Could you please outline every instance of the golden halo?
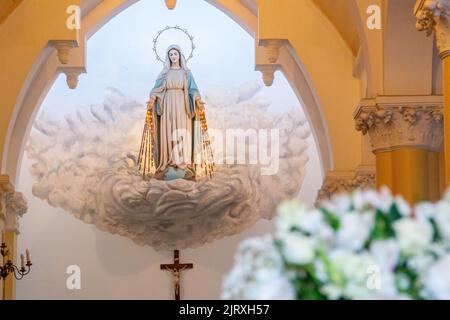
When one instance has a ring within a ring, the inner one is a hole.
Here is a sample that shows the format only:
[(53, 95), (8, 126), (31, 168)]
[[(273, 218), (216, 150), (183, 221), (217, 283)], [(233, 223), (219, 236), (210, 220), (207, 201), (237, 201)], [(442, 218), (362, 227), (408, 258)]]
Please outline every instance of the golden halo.
[(191, 51), (189, 56), (186, 60), (187, 63), (192, 57), (193, 59), (193, 53), (196, 47), (193, 40), (194, 38), (195, 37), (191, 36), (187, 30), (182, 28), (177, 25), (175, 26), (167, 26), (163, 29), (159, 31), (158, 31), (157, 35), (153, 40), (154, 45), (153, 48), (154, 54), (155, 52), (156, 59), (164, 64), (166, 62), (158, 55), (157, 48), (157, 43), (159, 38), (164, 32), (172, 29), (180, 31), (184, 33), (189, 39), (191, 43)]

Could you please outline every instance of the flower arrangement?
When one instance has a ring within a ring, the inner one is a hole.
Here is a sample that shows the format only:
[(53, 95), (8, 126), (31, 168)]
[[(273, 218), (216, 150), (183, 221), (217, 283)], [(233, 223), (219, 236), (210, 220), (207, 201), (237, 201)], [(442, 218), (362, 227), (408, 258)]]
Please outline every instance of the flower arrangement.
[(239, 247), (233, 267), (224, 279), (222, 295), (223, 299), (290, 299), (450, 299), (450, 192), (438, 203), (419, 203), (413, 209), (399, 196), (393, 196), (386, 187), (378, 192), (371, 190), (338, 195), (314, 208), (309, 208), (296, 200), (283, 203), (278, 209), (275, 234), (246, 240)]

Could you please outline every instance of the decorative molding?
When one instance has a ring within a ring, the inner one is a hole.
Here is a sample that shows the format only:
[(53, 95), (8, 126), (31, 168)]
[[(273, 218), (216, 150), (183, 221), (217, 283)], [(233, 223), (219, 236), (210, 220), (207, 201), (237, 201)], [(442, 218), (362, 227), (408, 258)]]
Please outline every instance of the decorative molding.
[(350, 192), (356, 189), (364, 189), (375, 188), (375, 168), (372, 166), (361, 166), (355, 171), (332, 171), (328, 172), (321, 188), (318, 192), (316, 203), (329, 199), (334, 195), (345, 192)]
[(6, 217), (5, 198), (6, 194), (13, 191), (14, 190), (12, 184), (10, 183), (9, 176), (5, 175), (0, 175), (0, 220), (5, 221), (6, 221)]
[(416, 28), (420, 31), (425, 31), (428, 37), (435, 31), (437, 46), (439, 50), (441, 59), (445, 58), (446, 56), (450, 55), (450, 0), (417, 0), (414, 10), (414, 13), (417, 19)]
[(7, 175), (0, 175), (0, 219), (4, 221), (4, 226), (6, 231), (13, 231), (18, 234), (19, 225), (18, 221), (19, 217), (22, 217), (27, 211), (27, 205), (26, 201), (23, 196), (21, 192), (16, 192)]
[(73, 90), (74, 89), (76, 89), (79, 81), (79, 77), (81, 73), (85, 73), (85, 69), (83, 68), (77, 68), (73, 67), (75, 68), (66, 68), (62, 69), (66, 76), (66, 81), (69, 88)]
[(177, 0), (165, 0), (166, 5), (169, 10), (173, 10), (175, 7), (177, 3)]
[(263, 77), (264, 84), (267, 86), (271, 86), (273, 84), (274, 78), (274, 72), (282, 68), (280, 67), (282, 66), (274, 64), (270, 64), (268, 65), (257, 65), (255, 69), (261, 72)]
[(269, 62), (272, 63), (276, 63), (278, 60), (280, 53), (280, 48), (287, 43), (287, 40), (283, 39), (263, 39), (259, 41), (259, 45), (260, 45), (266, 48), (267, 57)]
[(443, 143), (443, 123), (442, 96), (422, 96), (392, 97), (380, 96), (374, 99), (363, 99), (360, 103), (354, 115), (356, 131), (361, 131), (364, 135), (369, 133), (373, 153), (393, 150), (404, 147), (420, 148), (432, 151), (441, 151)]
[(66, 40), (53, 40), (49, 42), (56, 48), (59, 61), (63, 64), (65, 65), (69, 63), (71, 50), (77, 46), (77, 42), (76, 41)]
[(19, 234), (19, 218), (23, 217), (23, 215), (27, 212), (28, 208), (27, 203), (23, 196), (21, 192), (12, 192), (6, 194), (5, 199), (6, 218), (5, 231), (13, 231)]

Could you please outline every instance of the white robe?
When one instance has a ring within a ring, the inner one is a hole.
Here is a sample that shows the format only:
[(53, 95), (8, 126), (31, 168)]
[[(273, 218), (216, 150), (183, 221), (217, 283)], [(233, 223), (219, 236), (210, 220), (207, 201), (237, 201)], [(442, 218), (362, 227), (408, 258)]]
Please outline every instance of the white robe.
[(164, 102), (162, 106), (162, 114), (160, 124), (160, 148), (159, 153), (160, 159), (157, 171), (163, 171), (169, 166), (174, 166), (185, 170), (187, 165), (191, 163), (192, 153), (192, 122), (186, 112), (185, 101), (185, 95), (183, 90), (185, 78), (183, 69), (170, 69), (167, 75), (166, 82), (166, 90)]

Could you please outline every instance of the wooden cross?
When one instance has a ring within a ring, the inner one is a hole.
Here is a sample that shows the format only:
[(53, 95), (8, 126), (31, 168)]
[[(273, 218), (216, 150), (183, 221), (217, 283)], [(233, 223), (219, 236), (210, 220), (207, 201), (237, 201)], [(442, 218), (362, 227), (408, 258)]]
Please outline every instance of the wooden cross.
[(174, 263), (172, 264), (161, 264), (160, 266), (161, 270), (167, 270), (171, 272), (174, 277), (175, 301), (176, 300), (180, 300), (180, 281), (181, 271), (188, 269), (192, 269), (193, 268), (193, 264), (192, 263), (188, 263), (184, 264), (184, 263), (179, 264), (179, 250), (174, 250)]

